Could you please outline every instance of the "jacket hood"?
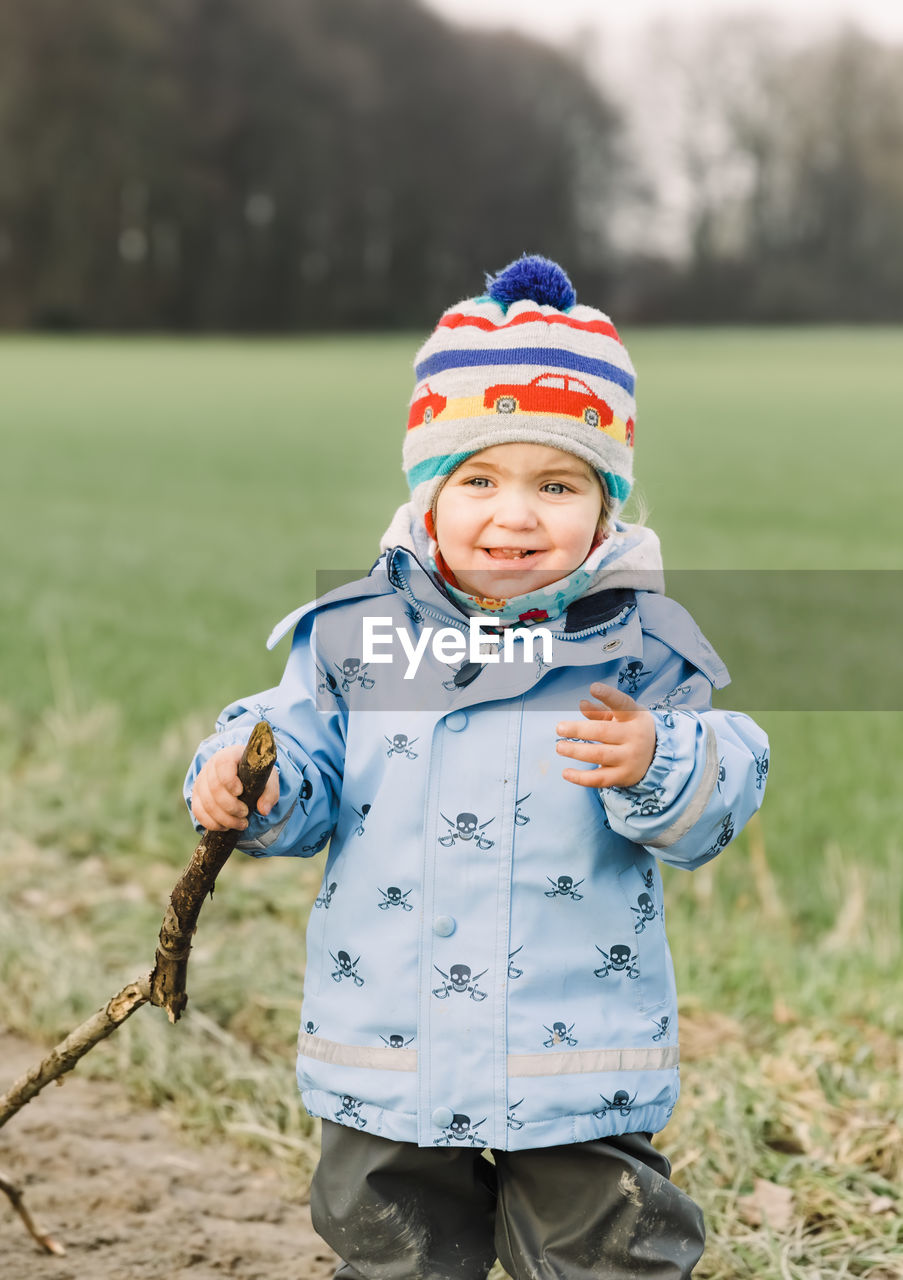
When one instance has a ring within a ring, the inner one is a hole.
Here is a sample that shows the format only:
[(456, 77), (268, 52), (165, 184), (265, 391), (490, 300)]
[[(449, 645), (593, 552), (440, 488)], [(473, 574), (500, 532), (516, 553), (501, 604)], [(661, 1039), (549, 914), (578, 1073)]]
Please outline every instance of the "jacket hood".
[[(596, 576), (584, 594), (588, 595), (615, 588), (623, 588), (664, 593), (664, 573), (659, 540), (653, 530), (641, 525), (617, 522), (608, 537), (612, 540), (612, 548), (599, 566)], [(380, 540), (380, 551), (401, 547), (410, 552), (424, 565), (429, 563), (429, 538), (421, 518), (416, 512), (412, 503), (404, 503), (397, 509), (388, 528)]]

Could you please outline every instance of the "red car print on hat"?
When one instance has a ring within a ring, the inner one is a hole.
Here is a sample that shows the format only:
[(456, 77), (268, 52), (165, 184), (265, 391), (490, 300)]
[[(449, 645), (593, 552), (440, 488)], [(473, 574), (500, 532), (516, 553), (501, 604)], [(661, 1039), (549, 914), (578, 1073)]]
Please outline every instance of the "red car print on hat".
[(501, 384), (489, 387), (484, 395), (484, 406), (502, 413), (512, 413), (518, 410), (526, 412), (537, 411), (564, 415), (580, 418), (590, 427), (604, 428), (613, 422), (613, 412), (606, 402), (597, 397), (585, 383), (578, 379), (561, 374), (543, 373), (527, 384)]
[(423, 394), (411, 403), (407, 429), (410, 430), (421, 425), (427, 425), (444, 410), (447, 404), (447, 398), (437, 393), (433, 393), (427, 383)]

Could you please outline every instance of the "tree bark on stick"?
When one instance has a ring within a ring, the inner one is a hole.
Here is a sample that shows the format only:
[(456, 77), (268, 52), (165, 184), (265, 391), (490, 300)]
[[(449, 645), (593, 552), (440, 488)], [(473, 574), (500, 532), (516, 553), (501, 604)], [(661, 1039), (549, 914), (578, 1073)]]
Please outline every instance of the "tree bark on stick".
[[(164, 1008), (171, 1022), (177, 1022), (187, 1003), (187, 970), (193, 936), (204, 900), (213, 893), (216, 878), (235, 847), (240, 834), (237, 830), (205, 832), (189, 863), (172, 892), (159, 935), (153, 971), (126, 986), (72, 1032), (0, 1097), (0, 1128), (49, 1083), (67, 1073), (93, 1047), (113, 1032), (145, 1002)], [(261, 720), (254, 728), (237, 770), (243, 787), (242, 798), (252, 813), (277, 757), (270, 724)], [(4, 1191), (36, 1240), (51, 1253), (60, 1250), (56, 1243), (34, 1231), (20, 1192), (0, 1173), (0, 1190)]]
[[(187, 969), (192, 940), (201, 908), (207, 895), (212, 895), (216, 878), (233, 850), (241, 833), (234, 830), (205, 832), (190, 863), (173, 890), (160, 932), (154, 968), (150, 976), (150, 1002), (165, 1009), (171, 1022), (177, 1022), (187, 1003)], [(276, 758), (275, 745), (269, 723), (261, 720), (254, 728), (238, 767), (238, 774), (243, 788), (241, 796), (251, 815), (263, 790)]]

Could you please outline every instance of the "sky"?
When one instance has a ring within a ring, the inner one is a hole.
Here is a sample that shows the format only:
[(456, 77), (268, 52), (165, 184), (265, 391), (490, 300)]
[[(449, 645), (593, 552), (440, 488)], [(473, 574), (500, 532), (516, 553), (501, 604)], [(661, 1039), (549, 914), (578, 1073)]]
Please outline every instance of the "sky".
[(425, 0), (429, 7), (451, 19), (485, 27), (508, 26), (549, 39), (567, 39), (582, 28), (601, 28), (613, 35), (634, 33), (650, 20), (658, 18), (703, 18), (739, 11), (771, 12), (797, 23), (823, 24), (833, 21), (854, 18), (863, 29), (885, 38), (903, 41), (903, 2), (897, 0), (746, 0), (680, 0), (679, 5), (662, 0)]
[(874, 37), (903, 45), (903, 0), (532, 0), (422, 0), (428, 7), (447, 19), (483, 29), (514, 28), (523, 34), (562, 44), (625, 114), (631, 149), (655, 190), (654, 212), (637, 219), (626, 205), (621, 224), (608, 224), (616, 244), (626, 249), (644, 248), (678, 254), (686, 247), (688, 201), (692, 195), (675, 157), (681, 149), (685, 132), (684, 102), (672, 67), (692, 65), (693, 25), (742, 13), (778, 19), (778, 26), (798, 47), (820, 31), (850, 21)]

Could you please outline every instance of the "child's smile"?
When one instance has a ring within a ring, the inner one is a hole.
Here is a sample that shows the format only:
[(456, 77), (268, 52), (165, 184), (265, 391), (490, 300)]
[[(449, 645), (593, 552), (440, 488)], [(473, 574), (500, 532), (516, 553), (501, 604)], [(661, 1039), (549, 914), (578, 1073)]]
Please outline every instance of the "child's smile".
[(523, 594), (560, 580), (583, 562), (595, 542), (603, 509), (601, 484), (590, 466), (575, 455), (546, 445), (518, 442), (493, 446), (476, 453), (459, 466), (440, 491), (436, 505), (436, 535), (442, 557), (462, 589), (485, 597), (503, 598)]

